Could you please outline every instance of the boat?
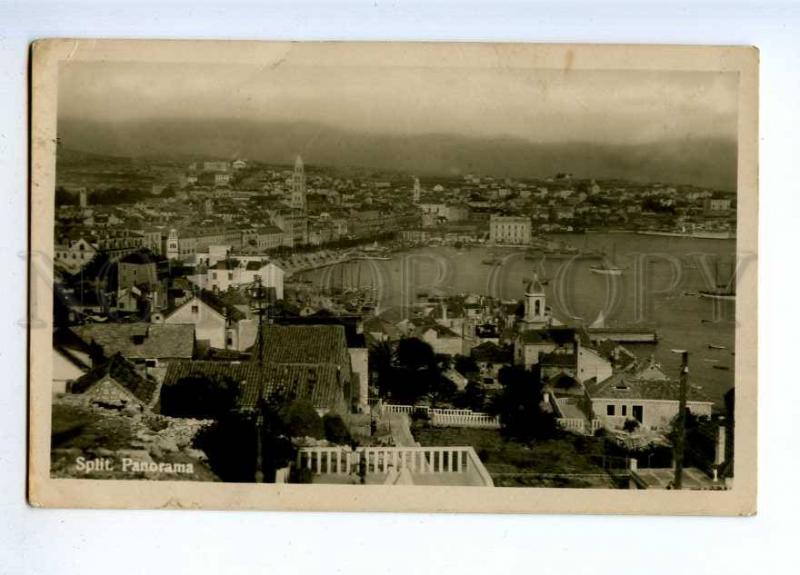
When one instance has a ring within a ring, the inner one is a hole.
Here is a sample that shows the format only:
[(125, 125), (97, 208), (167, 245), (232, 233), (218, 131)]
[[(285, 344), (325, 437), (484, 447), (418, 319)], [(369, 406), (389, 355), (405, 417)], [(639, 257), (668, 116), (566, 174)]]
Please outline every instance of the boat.
[(709, 230), (697, 230), (693, 224), (692, 231), (687, 231), (685, 225), (679, 230), (640, 230), (636, 232), (639, 235), (663, 236), (668, 237), (676, 237), (692, 239), (714, 239), (721, 240), (736, 239), (736, 232), (728, 230), (717, 231)]
[(712, 368), (720, 370), (728, 371), (731, 369), (727, 366), (719, 365), (713, 365)]
[(734, 301), (736, 299), (735, 288), (735, 282), (729, 281), (727, 285), (720, 283), (719, 278), (719, 262), (715, 261), (715, 283), (716, 287), (706, 290), (700, 290), (698, 295), (702, 298), (718, 300)]
[(712, 344), (708, 344), (708, 349), (721, 350), (723, 350), (728, 349), (725, 346)]
[(609, 261), (605, 261), (599, 265), (590, 266), (590, 271), (595, 274), (613, 276), (620, 276), (623, 272), (623, 268), (616, 265), (615, 248), (615, 243), (612, 246), (612, 254)]
[(388, 261), (390, 261), (392, 258), (388, 256), (374, 255), (363, 255), (355, 258), (355, 259), (362, 260)]
[(736, 297), (735, 293), (731, 291), (719, 290), (704, 290), (699, 292), (699, 296), (702, 298), (720, 300), (735, 301)]

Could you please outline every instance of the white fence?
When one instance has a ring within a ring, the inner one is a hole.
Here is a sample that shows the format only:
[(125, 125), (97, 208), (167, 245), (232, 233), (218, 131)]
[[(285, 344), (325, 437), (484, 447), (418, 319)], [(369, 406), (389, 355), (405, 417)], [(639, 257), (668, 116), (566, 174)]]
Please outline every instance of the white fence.
[(446, 427), (467, 427), (497, 429), (501, 426), (499, 417), (466, 409), (443, 409), (420, 406), (389, 404), (381, 404), (381, 413), (400, 413), (410, 415), (414, 413), (424, 413), (428, 415), (433, 426)]
[(601, 421), (598, 419), (589, 420), (582, 418), (557, 418), (557, 423), (562, 429), (576, 433), (587, 435), (592, 435), (603, 426)]
[(439, 427), (466, 427), (496, 429), (500, 428), (500, 421), (499, 417), (481, 413), (457, 414), (440, 414), (435, 412), (431, 414), (431, 425)]
[(416, 474), (449, 473), (476, 473), (484, 486), (494, 486), (491, 477), (471, 446), (417, 447), (359, 447), (354, 451), (347, 447), (335, 446), (333, 447), (303, 447), (298, 450), (296, 464), (298, 468), (305, 467), (316, 475), (328, 474), (345, 475), (358, 471), (362, 465), (366, 473), (388, 473), (392, 470), (404, 468)]

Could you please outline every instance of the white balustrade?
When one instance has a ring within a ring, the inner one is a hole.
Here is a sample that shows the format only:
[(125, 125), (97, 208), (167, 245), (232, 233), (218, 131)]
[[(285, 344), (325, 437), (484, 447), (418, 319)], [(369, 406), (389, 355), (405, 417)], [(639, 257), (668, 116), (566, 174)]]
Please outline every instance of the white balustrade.
[(335, 446), (331, 447), (305, 447), (299, 448), (296, 460), (297, 468), (307, 467), (314, 475), (331, 474), (349, 474), (357, 470), (362, 461), (366, 472), (383, 474), (405, 467), (413, 473), (427, 474), (438, 473), (461, 473), (476, 472), (484, 485), (493, 485), (491, 478), (474, 450), (471, 446), (415, 447), (359, 447), (354, 451), (347, 447)]
[(565, 430), (587, 435), (591, 435), (603, 426), (602, 421), (598, 419), (588, 420), (581, 418), (557, 418), (556, 421), (561, 428)]
[(433, 408), (425, 406), (419, 406), (392, 404), (382, 404), (381, 409), (383, 413), (398, 413), (410, 415), (414, 413), (426, 413), (430, 418), (432, 425), (443, 427), (471, 427), (496, 429), (500, 427), (500, 422), (499, 417), (466, 409), (445, 409)]

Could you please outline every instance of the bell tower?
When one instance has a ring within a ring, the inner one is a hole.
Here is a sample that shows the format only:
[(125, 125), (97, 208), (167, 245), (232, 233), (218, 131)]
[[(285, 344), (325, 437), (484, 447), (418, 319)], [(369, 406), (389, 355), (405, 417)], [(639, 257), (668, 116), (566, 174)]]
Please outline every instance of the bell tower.
[(294, 170), (292, 182), (292, 188), (290, 202), (290, 206), (295, 209), (306, 211), (306, 180), (303, 161), (300, 155), (298, 155), (295, 160)]
[(533, 279), (527, 283), (524, 296), (524, 315), (522, 319), (526, 330), (531, 329), (539, 329), (550, 325), (550, 317), (546, 305), (546, 296), (542, 285), (538, 278), (538, 274), (534, 273)]

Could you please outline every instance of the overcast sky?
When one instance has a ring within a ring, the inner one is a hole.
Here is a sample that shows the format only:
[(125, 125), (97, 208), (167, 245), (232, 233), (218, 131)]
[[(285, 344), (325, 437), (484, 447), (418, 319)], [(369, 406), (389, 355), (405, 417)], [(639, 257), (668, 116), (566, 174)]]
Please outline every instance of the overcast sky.
[(321, 122), (338, 128), (393, 134), (446, 133), (484, 137), (513, 136), (536, 142), (578, 141), (616, 143), (640, 143), (687, 137), (736, 137), (737, 75), (699, 72), (568, 71), (501, 69), (388, 68), (283, 66), (264, 68), (248, 65), (166, 64), (71, 62), (60, 66), (59, 113), (64, 118), (108, 121), (151, 119), (231, 118), (248, 120)]

